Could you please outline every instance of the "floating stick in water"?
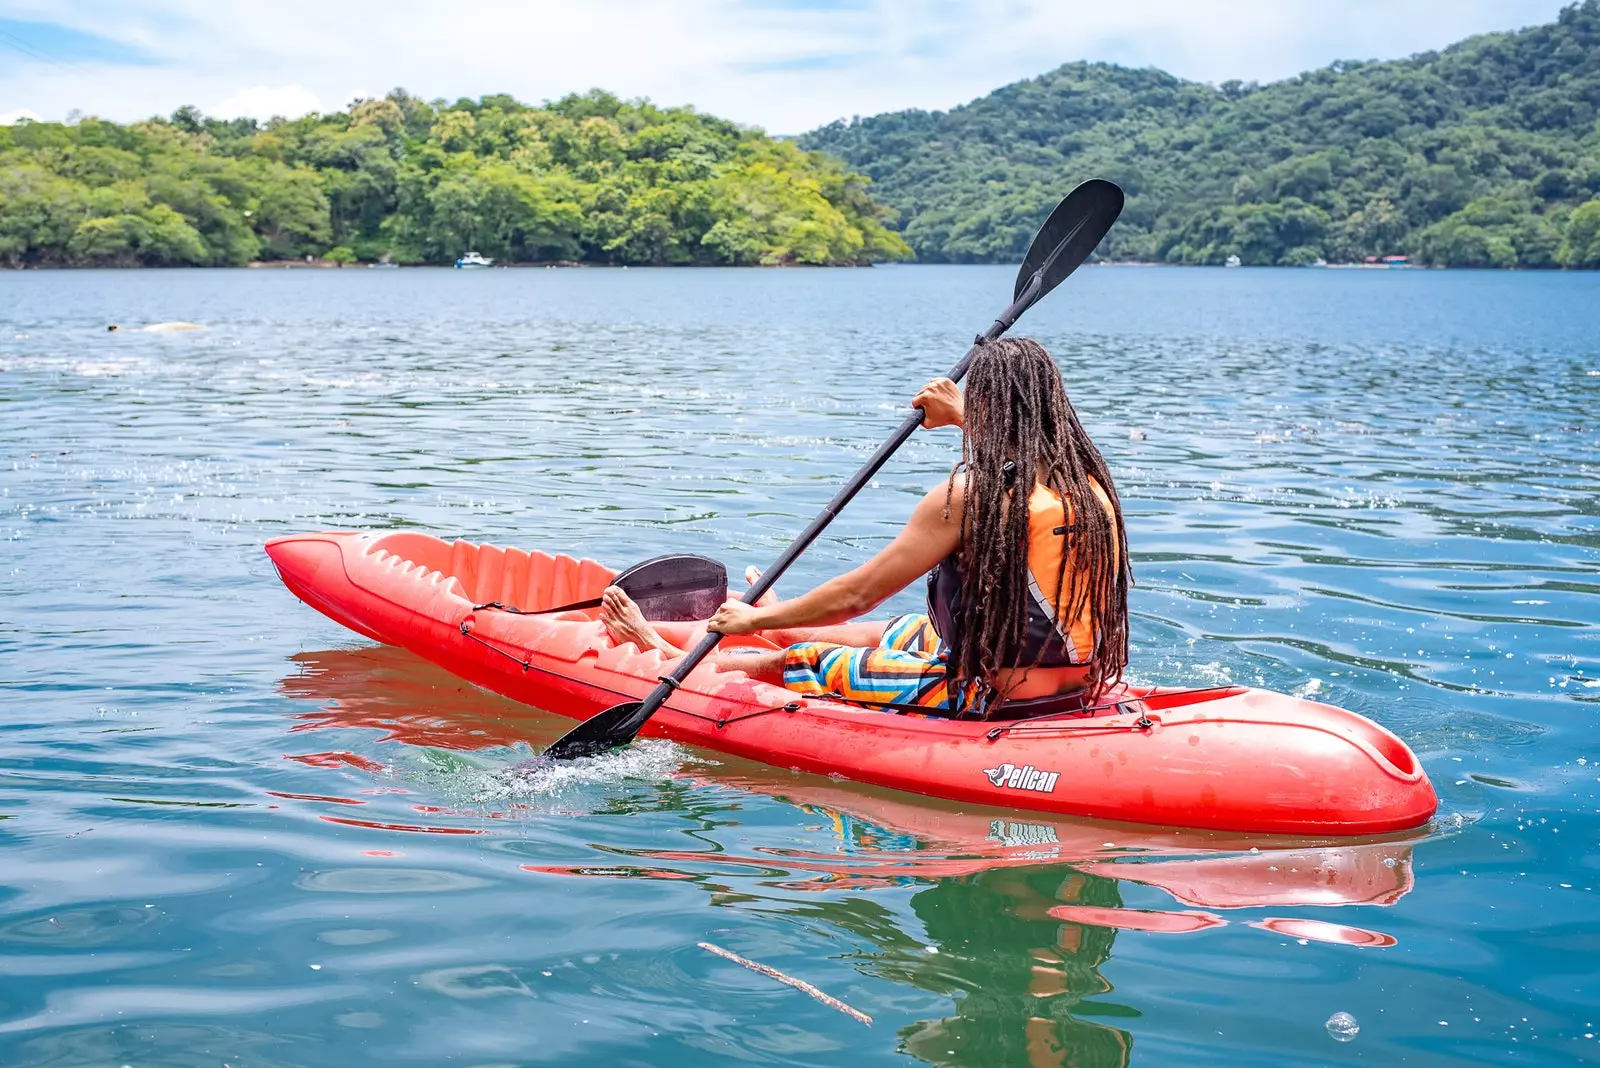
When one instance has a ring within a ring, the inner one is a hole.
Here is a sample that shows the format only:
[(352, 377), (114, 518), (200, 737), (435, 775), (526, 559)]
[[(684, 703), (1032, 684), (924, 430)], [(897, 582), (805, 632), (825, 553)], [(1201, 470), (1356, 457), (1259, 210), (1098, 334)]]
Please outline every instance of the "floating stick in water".
[(870, 1016), (829, 995), (807, 982), (787, 975), (767, 965), (750, 960), (714, 944), (704, 941), (697, 943), (699, 947), (735, 963), (806, 993), (824, 1004), (869, 1026), (874, 1022)]

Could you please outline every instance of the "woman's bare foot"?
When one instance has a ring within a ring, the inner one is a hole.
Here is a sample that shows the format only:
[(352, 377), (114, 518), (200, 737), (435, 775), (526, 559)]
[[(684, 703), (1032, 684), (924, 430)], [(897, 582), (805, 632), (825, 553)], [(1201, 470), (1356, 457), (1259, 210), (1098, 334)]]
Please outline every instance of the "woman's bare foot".
[(656, 650), (670, 657), (682, 656), (682, 651), (667, 642), (642, 614), (636, 603), (620, 588), (613, 586), (603, 590), (599, 619), (614, 642), (619, 645), (632, 642), (642, 650)]
[[(754, 565), (748, 565), (744, 573), (746, 583), (752, 586), (759, 580), (762, 574), (761, 570)], [(759, 606), (767, 606), (778, 602), (779, 598), (775, 590), (768, 590), (754, 603)]]

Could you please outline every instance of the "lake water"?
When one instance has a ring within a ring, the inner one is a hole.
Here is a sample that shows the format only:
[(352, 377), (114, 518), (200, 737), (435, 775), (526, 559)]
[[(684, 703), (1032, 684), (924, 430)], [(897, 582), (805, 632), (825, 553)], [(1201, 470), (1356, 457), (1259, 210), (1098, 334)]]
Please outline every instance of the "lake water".
[[(975, 812), (650, 742), (585, 769), (519, 780), (500, 772), (568, 724), (460, 685), (408, 656), (368, 644), (293, 600), (260, 549), (269, 536), (325, 527), (410, 528), (629, 562), (671, 549), (712, 553), (734, 566), (768, 562), (898, 421), (914, 388), (949, 367), (1007, 300), (1012, 271), (986, 267), (908, 267), (853, 271), (296, 271), (0, 272), (0, 1064), (37, 1066), (657, 1065), (1600, 1064), (1600, 626), (1600, 274), (1086, 268), (1018, 325), (1050, 346), (1120, 485), (1136, 564), (1133, 677), (1168, 683), (1238, 682), (1315, 696), (1377, 718), (1416, 748), (1442, 799), (1434, 825), (1384, 845), (1384, 864), (1351, 881), (1345, 853), (1191, 837), (1142, 853), (1143, 831)], [(794, 591), (865, 558), (955, 457), (949, 431), (917, 436), (782, 585)], [(809, 982), (874, 1018), (872, 1027), (698, 947), (708, 941)], [(198, 333), (133, 332), (164, 319), (205, 323)]]

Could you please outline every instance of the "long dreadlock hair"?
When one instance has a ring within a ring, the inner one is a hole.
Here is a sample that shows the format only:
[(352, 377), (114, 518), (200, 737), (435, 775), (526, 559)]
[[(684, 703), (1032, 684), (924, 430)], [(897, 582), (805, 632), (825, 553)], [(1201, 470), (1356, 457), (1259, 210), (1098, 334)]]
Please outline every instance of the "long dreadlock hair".
[[(1068, 398), (1057, 365), (1038, 341), (1011, 337), (982, 345), (966, 379), (962, 460), (953, 468), (947, 493), (953, 491), (957, 473), (966, 473), (959, 561), (964, 587), (954, 635), (947, 636), (957, 677), (964, 686), (992, 678), (1005, 666), (1015, 664), (1024, 639), (1029, 593), (1029, 500), (1035, 479), (1067, 502), (1069, 521), (1054, 607), (1056, 619), (1077, 620), (1087, 607), (1095, 633), (1088, 678), (1089, 693), (1094, 697), (1119, 679), (1128, 661), (1128, 592), (1132, 579), (1120, 500), (1103, 457), (1084, 430)], [(1109, 515), (1095, 490), (1096, 483), (1113, 506)], [(1075, 573), (1070, 582), (1064, 574), (1070, 555)]]

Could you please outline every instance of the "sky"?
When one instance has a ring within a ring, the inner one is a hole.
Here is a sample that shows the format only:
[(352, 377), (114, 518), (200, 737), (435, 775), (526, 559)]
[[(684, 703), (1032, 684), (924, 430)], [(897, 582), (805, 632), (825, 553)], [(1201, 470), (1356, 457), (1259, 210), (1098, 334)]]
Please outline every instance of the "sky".
[(1565, 0), (885, 0), (477, 0), (381, 0), (0, 0), (0, 123), (22, 116), (61, 121), (72, 111), (127, 122), (193, 104), (209, 115), (267, 117), (337, 110), (355, 98), (380, 96), (397, 85), (430, 100), (506, 92), (531, 104), (595, 87), (665, 105), (684, 104), (777, 134), (799, 133), (834, 120), (912, 107), (944, 109), (1069, 61), (1084, 59), (1160, 68), (1197, 81), (1276, 80), (1341, 59), (1385, 59), (1442, 47), (1468, 35), (1552, 21)]

